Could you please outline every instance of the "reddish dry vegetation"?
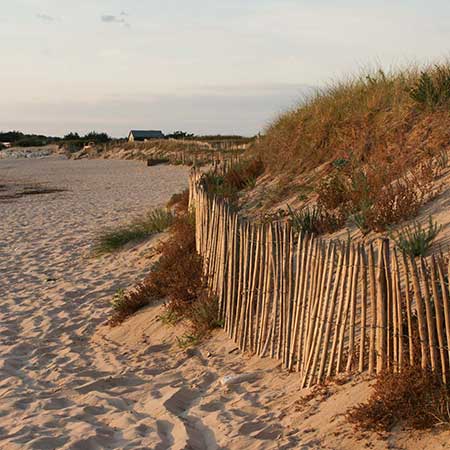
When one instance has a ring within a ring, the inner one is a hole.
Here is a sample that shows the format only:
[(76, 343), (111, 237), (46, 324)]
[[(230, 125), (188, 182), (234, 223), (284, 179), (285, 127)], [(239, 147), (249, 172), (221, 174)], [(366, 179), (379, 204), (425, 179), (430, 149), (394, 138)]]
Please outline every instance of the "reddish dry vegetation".
[(435, 425), (450, 423), (450, 387), (443, 384), (439, 375), (429, 370), (424, 370), (419, 367), (408, 367), (400, 373), (386, 372), (380, 375), (374, 386), (374, 391), (367, 403), (358, 405), (348, 412), (348, 419), (360, 430), (390, 431), (394, 426), (399, 424), (406, 427), (419, 428), (428, 428)]
[(179, 215), (182, 214), (187, 213), (189, 204), (189, 189), (186, 189), (180, 193), (173, 194), (171, 198), (167, 204), (167, 208), (172, 209)]
[(296, 109), (282, 115), (267, 129), (264, 137), (253, 146), (253, 151), (263, 162), (269, 174), (285, 180), (283, 196), (289, 197), (296, 190), (292, 180), (312, 188), (313, 197), (318, 194), (319, 205), (330, 211), (336, 211), (355, 221), (363, 233), (371, 230), (382, 231), (389, 225), (414, 216), (421, 205), (432, 195), (431, 183), (439, 174), (439, 169), (447, 164), (450, 135), (450, 65), (445, 64), (426, 68), (422, 71), (412, 69), (390, 74), (381, 71), (336, 84), (318, 93)]
[(192, 215), (187, 212), (188, 207), (186, 194), (182, 193), (173, 197), (169, 203), (179, 213), (169, 230), (170, 238), (159, 246), (160, 258), (146, 279), (125, 293), (120, 293), (114, 302), (113, 314), (110, 320), (110, 325), (117, 325), (141, 308), (150, 304), (157, 299), (165, 299), (166, 303), (167, 315), (172, 322), (183, 321), (189, 324), (189, 335), (198, 339), (204, 337), (213, 328), (218, 327), (218, 308), (216, 299), (209, 296), (202, 270), (203, 265), (202, 258), (196, 253), (195, 236), (195, 226)]

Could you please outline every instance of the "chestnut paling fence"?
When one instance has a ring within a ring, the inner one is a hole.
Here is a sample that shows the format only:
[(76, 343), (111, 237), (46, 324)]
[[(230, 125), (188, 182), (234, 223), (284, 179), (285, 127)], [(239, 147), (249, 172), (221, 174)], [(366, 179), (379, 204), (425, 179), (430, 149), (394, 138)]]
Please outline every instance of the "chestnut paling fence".
[(193, 171), (190, 178), (190, 206), (195, 209), (197, 251), (203, 257), (205, 274), (211, 291), (218, 298), (220, 315), (226, 332), (242, 350), (264, 357), (278, 358), (286, 369), (300, 373), (301, 387), (311, 386), (344, 372), (359, 372), (378, 373), (386, 369), (400, 372), (405, 365), (418, 365), (438, 372), (445, 382), (449, 372), (450, 350), (450, 296), (448, 282), (450, 270), (448, 258), (441, 254), (425, 259), (415, 259), (398, 252), (386, 238), (366, 246), (349, 242), (328, 242), (306, 235), (296, 236), (288, 223), (254, 224), (239, 217), (225, 201), (207, 193), (200, 173)]

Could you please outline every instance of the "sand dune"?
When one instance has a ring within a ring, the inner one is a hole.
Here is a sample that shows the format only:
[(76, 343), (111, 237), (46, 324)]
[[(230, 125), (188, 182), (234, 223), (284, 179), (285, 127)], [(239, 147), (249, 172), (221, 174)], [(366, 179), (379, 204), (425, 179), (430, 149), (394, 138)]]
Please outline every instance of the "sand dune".
[[(0, 203), (0, 449), (157, 449), (357, 449), (362, 448), (383, 449), (387, 448), (448, 449), (449, 432), (416, 433), (398, 431), (382, 435), (356, 434), (344, 419), (347, 407), (367, 399), (370, 383), (363, 379), (349, 379), (345, 385), (332, 385), (319, 389), (314, 397), (308, 391), (300, 392), (298, 375), (281, 371), (276, 362), (239, 354), (234, 344), (220, 331), (210, 340), (195, 349), (180, 349), (176, 337), (183, 331), (179, 328), (169, 328), (157, 319), (163, 308), (157, 305), (142, 310), (119, 327), (112, 329), (105, 325), (111, 297), (118, 288), (128, 286), (148, 270), (158, 237), (115, 255), (94, 259), (89, 256), (91, 237), (98, 227), (118, 222), (128, 215), (166, 202), (172, 193), (183, 188), (187, 181), (187, 169), (160, 166), (148, 168), (139, 163), (124, 161), (69, 161), (0, 161), (0, 184), (26, 182), (45, 183), (68, 191), (50, 194), (26, 196)], [(223, 376), (250, 374), (245, 380), (234, 384), (223, 384)]]

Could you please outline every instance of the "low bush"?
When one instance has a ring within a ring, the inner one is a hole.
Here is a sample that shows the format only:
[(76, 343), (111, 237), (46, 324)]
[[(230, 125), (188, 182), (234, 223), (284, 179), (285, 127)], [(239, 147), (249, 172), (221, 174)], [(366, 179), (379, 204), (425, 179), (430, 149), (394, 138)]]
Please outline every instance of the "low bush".
[(127, 224), (121, 225), (106, 229), (98, 233), (94, 240), (93, 250), (95, 255), (100, 255), (116, 251), (121, 248), (129, 242), (140, 241), (165, 230), (172, 224), (174, 217), (172, 213), (164, 209), (156, 209), (151, 211), (146, 215), (135, 219)]
[(161, 254), (160, 258), (149, 275), (148, 280), (153, 287), (158, 298), (165, 298), (174, 305), (172, 309), (176, 310), (176, 305), (181, 305), (181, 312), (185, 305), (193, 302), (198, 298), (203, 289), (204, 283), (202, 271), (202, 258), (196, 253), (195, 236), (195, 228), (193, 218), (189, 215), (179, 216), (170, 229), (170, 238), (159, 246), (159, 250)]
[(171, 238), (160, 246), (161, 255), (160, 259), (148, 277), (147, 282), (151, 285), (156, 296), (166, 299), (166, 316), (171, 318), (171, 322), (182, 321), (188, 325), (188, 330), (182, 341), (186, 344), (194, 344), (207, 335), (210, 330), (219, 326), (218, 317), (218, 307), (217, 300), (209, 295), (205, 279), (203, 275), (203, 265), (202, 258), (196, 253), (195, 236), (195, 225), (192, 215), (185, 214), (178, 217), (170, 230)]
[(422, 226), (420, 223), (416, 222), (411, 226), (406, 227), (396, 233), (388, 232), (391, 238), (400, 250), (412, 257), (425, 256), (435, 238), (441, 230), (443, 226), (433, 221), (432, 216), (429, 216), (428, 226)]
[(395, 426), (400, 424), (406, 427), (419, 428), (427, 428), (437, 424), (450, 423), (450, 388), (442, 383), (439, 375), (429, 370), (424, 370), (419, 367), (407, 367), (400, 373), (385, 372), (379, 376), (374, 386), (374, 391), (368, 402), (357, 406), (348, 411), (348, 420), (358, 428), (364, 430), (389, 431)]
[(204, 276), (202, 258), (196, 253), (195, 236), (195, 226), (193, 216), (189, 214), (181, 214), (176, 217), (169, 230), (170, 238), (159, 246), (160, 258), (144, 281), (128, 292), (119, 291), (113, 299), (113, 314), (110, 320), (111, 325), (116, 325), (144, 306), (150, 304), (152, 300), (158, 298), (166, 300), (166, 310), (161, 319), (167, 323), (173, 324), (182, 321), (188, 326), (187, 332), (179, 341), (185, 345), (195, 343), (207, 336), (210, 330), (221, 325), (218, 320), (218, 308), (217, 299), (209, 295)]
[(329, 176), (320, 182), (317, 188), (318, 198), (318, 206), (326, 211), (334, 212), (341, 216), (352, 219), (363, 234), (373, 231), (380, 232), (385, 231), (392, 225), (415, 216), (420, 208), (433, 194), (433, 182), (439, 175), (441, 171), (439, 160), (433, 157), (428, 157), (413, 168), (406, 174), (399, 177), (401, 160), (385, 161), (377, 165), (361, 164), (354, 159), (345, 164), (333, 169)]

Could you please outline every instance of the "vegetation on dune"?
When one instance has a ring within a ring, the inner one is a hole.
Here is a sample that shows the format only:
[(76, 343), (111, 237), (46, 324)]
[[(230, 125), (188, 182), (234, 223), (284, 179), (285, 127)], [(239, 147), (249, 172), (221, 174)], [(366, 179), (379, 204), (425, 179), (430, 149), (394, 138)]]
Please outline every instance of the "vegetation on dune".
[(127, 224), (121, 225), (103, 230), (95, 237), (93, 249), (95, 255), (100, 255), (113, 252), (119, 250), (124, 246), (130, 242), (137, 242), (145, 239), (155, 234), (165, 230), (173, 223), (173, 213), (164, 209), (160, 208), (151, 211), (142, 217), (137, 217)]
[(140, 309), (150, 304), (157, 299), (162, 299), (166, 300), (164, 320), (169, 323), (183, 322), (187, 325), (187, 332), (179, 338), (180, 344), (184, 346), (196, 343), (207, 335), (214, 328), (221, 326), (218, 320), (218, 306), (217, 299), (209, 294), (203, 274), (203, 260), (196, 252), (194, 216), (188, 212), (188, 197), (185, 191), (180, 194), (175, 194), (169, 202), (170, 207), (177, 212), (169, 229), (169, 239), (159, 245), (160, 258), (146, 278), (131, 289), (124, 291), (118, 291), (112, 301), (112, 314), (109, 321), (112, 326), (117, 325)]
[(318, 206), (312, 207), (305, 207), (298, 211), (293, 210), (288, 204), (288, 215), (290, 223), (296, 233), (303, 233), (319, 235), (325, 233), (331, 233), (342, 227), (345, 221), (345, 217), (338, 212), (330, 212), (327, 210)]
[(220, 174), (213, 172), (207, 173), (204, 177), (204, 182), (209, 192), (214, 195), (228, 199), (232, 203), (236, 203), (238, 192), (245, 188), (250, 188), (254, 187), (256, 180), (264, 171), (264, 165), (261, 159), (257, 158), (253, 158), (244, 160), (234, 165), (224, 174)]
[(421, 206), (433, 196), (433, 183), (447, 166), (450, 133), (450, 63), (426, 67), (422, 72), (413, 68), (393, 73), (377, 72), (340, 82), (318, 92), (299, 107), (280, 116), (266, 131), (265, 136), (253, 145), (252, 153), (261, 159), (268, 174), (279, 179), (283, 188), (277, 193), (275, 201), (280, 202), (290, 196), (295, 188), (294, 183), (301, 183), (311, 189), (308, 195), (302, 194), (303, 200), (316, 199), (320, 210), (346, 218), (356, 224), (364, 234), (370, 231), (385, 231), (392, 225), (415, 216)]
[(181, 192), (173, 194), (171, 198), (167, 204), (167, 209), (173, 209), (177, 215), (189, 212), (188, 211), (189, 201), (189, 189), (186, 189)]
[(266, 131), (265, 135), (254, 148), (274, 175), (286, 171), (292, 171), (296, 174), (315, 168), (324, 163), (348, 156), (350, 151), (360, 162), (390, 162), (394, 156), (413, 163), (425, 148), (429, 151), (439, 151), (442, 144), (447, 143), (450, 132), (447, 125), (450, 117), (450, 65), (440, 65), (427, 68), (421, 72), (416, 69), (411, 69), (389, 74), (381, 71), (340, 82), (318, 92), (298, 108), (281, 115)]
[(347, 417), (358, 428), (362, 430), (389, 431), (398, 424), (408, 427), (417, 428), (428, 428), (434, 425), (450, 424), (450, 388), (442, 382), (438, 374), (429, 370), (425, 370), (420, 367), (406, 367), (401, 373), (385, 372), (379, 376), (374, 386), (374, 391), (367, 403), (361, 404), (350, 410)]

